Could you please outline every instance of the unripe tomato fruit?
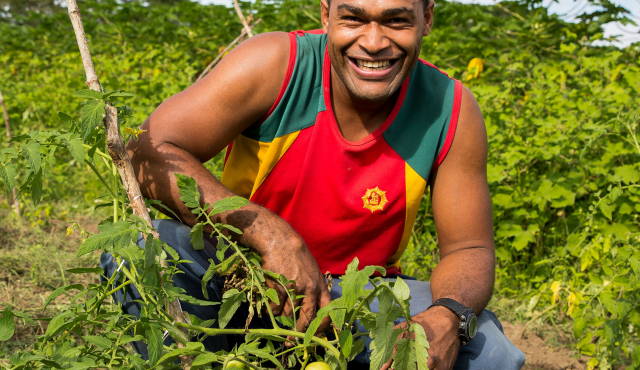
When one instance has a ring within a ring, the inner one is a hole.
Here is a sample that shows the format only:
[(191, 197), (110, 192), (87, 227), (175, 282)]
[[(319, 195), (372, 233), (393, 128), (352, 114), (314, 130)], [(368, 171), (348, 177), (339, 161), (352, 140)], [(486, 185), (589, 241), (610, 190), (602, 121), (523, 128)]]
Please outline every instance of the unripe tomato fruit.
[[(226, 368), (228, 370), (244, 370), (248, 367), (244, 363), (236, 360), (231, 360), (227, 363)], [(245, 360), (244, 357), (240, 356), (237, 357), (240, 359)]]
[(323, 362), (313, 362), (315, 363), (311, 363), (306, 366), (306, 370), (331, 370), (331, 368), (327, 363)]

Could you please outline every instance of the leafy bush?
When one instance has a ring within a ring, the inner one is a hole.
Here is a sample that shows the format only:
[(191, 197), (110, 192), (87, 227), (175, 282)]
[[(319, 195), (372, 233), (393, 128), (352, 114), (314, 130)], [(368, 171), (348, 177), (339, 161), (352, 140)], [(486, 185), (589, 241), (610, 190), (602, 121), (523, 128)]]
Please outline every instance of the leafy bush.
[[(589, 367), (605, 369), (619, 365), (640, 366), (639, 221), (640, 206), (638, 133), (640, 93), (640, 46), (636, 44), (624, 49), (591, 46), (602, 38), (601, 23), (622, 17), (620, 11), (605, 1), (605, 12), (568, 24), (535, 2), (503, 2), (492, 7), (437, 1), (434, 30), (424, 41), (421, 55), (467, 85), (477, 97), (485, 117), (490, 143), (488, 174), (493, 199), (498, 266), (494, 307), (510, 317), (533, 324), (545, 322), (572, 324), (578, 351), (592, 357)], [(137, 95), (135, 108), (124, 127), (136, 128), (159, 102), (190, 85), (201, 71), (242, 29), (232, 10), (219, 6), (205, 6), (185, 1), (171, 7), (110, 0), (91, 0), (82, 3), (86, 29), (105, 88), (124, 89)], [(80, 112), (83, 105), (67, 92), (80, 89), (84, 80), (70, 24), (65, 13), (44, 14), (32, 13), (0, 21), (0, 78), (15, 132), (27, 142), (38, 137), (66, 146), (64, 138), (50, 134), (70, 125), (59, 118), (57, 111)], [(52, 154), (46, 145), (35, 149), (45, 156), (41, 162), (43, 186), (32, 191), (33, 165), (19, 144), (16, 152), (3, 151), (5, 165), (12, 156), (23, 197), (54, 199), (74, 196), (81, 188), (88, 205), (105, 192), (100, 180), (85, 174), (92, 169), (62, 148)], [(263, 19), (258, 32), (319, 28), (317, 2), (308, 0), (242, 3), (244, 9)], [(435, 229), (427, 195), (421, 206), (410, 247), (403, 260), (404, 272), (427, 279), (438, 258)], [(111, 168), (97, 160), (93, 167), (104, 178), (110, 178)], [(219, 169), (220, 157), (207, 165)]]

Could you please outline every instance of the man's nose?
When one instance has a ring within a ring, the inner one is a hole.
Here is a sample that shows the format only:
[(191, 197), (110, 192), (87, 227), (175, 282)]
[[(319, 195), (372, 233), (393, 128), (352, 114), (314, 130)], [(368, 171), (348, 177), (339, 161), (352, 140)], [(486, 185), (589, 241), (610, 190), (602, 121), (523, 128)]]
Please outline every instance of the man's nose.
[(391, 46), (389, 39), (385, 36), (379, 24), (375, 22), (371, 22), (365, 27), (363, 35), (360, 37), (359, 44), (364, 50), (370, 54), (376, 54)]

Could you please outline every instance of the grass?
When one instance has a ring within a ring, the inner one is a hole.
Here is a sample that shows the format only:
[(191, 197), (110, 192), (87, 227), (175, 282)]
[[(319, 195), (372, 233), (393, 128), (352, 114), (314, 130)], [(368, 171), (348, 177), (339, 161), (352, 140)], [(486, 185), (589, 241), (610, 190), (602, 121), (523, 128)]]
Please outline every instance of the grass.
[[(96, 267), (100, 255), (94, 254), (77, 259), (76, 252), (80, 244), (78, 232), (67, 235), (67, 228), (74, 216), (77, 221), (91, 231), (95, 231), (97, 216), (78, 215), (70, 215), (63, 212), (49, 212), (55, 209), (74, 209), (60, 204), (53, 208), (47, 207), (35, 208), (25, 204), (24, 217), (18, 218), (3, 202), (0, 211), (0, 307), (10, 306), (14, 309), (23, 310), (34, 318), (53, 317), (70, 304), (70, 300), (77, 292), (69, 292), (58, 297), (44, 310), (44, 304), (50, 292), (61, 286), (77, 283), (86, 284), (95, 283), (98, 278), (87, 274), (71, 274), (64, 271), (71, 268), (88, 267)], [(21, 319), (16, 319), (16, 331), (13, 337), (8, 341), (0, 343), (0, 353), (4, 354), (5, 360), (0, 360), (0, 364), (6, 364), (6, 360), (15, 351), (29, 348), (36, 341), (36, 336), (44, 334), (47, 322), (42, 320), (36, 320), (34, 325), (25, 324)]]

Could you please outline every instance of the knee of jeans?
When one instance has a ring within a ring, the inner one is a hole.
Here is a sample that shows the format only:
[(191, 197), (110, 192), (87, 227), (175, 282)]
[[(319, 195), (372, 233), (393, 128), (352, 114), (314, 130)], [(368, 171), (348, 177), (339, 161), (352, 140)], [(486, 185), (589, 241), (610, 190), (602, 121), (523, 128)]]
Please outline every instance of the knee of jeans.
[(504, 334), (501, 329), (502, 326), (493, 313), (489, 311), (484, 311), (478, 318), (478, 332), (476, 336), (468, 345), (460, 347), (460, 352), (454, 369), (494, 369), (517, 370), (521, 369), (525, 361), (524, 353), (514, 346)]

